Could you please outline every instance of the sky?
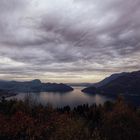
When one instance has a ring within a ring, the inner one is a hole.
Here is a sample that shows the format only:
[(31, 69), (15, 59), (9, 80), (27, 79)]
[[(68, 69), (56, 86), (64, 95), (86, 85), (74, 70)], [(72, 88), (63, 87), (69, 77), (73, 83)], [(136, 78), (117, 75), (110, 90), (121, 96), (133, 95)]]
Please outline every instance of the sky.
[(70, 83), (93, 82), (97, 82), (111, 74), (126, 71), (135, 71), (140, 69), (139, 60), (140, 62), (140, 0), (62, 0), (0, 0), (0, 79), (9, 80), (24, 80), (39, 79), (46, 82), (59, 82)]

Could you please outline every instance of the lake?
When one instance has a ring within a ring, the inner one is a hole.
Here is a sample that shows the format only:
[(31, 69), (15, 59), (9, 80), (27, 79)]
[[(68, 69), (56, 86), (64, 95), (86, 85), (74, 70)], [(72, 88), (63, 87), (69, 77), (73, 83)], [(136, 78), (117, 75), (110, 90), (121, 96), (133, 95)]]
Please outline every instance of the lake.
[[(73, 91), (65, 93), (60, 93), (48, 92), (34, 93), (30, 93), (29, 97), (31, 96), (33, 99), (40, 103), (44, 105), (50, 104), (54, 107), (62, 107), (68, 105), (71, 107), (75, 107), (75, 106), (83, 104), (87, 104), (88, 103), (90, 105), (95, 103), (98, 104), (102, 104), (106, 101), (111, 100), (113, 99), (100, 95), (92, 95), (86, 94), (80, 91), (85, 87), (73, 87), (74, 89)], [(10, 97), (7, 99), (11, 99), (15, 98), (21, 100), (23, 100), (26, 96), (27, 98), (27, 94), (25, 93), (20, 93), (15, 96)]]

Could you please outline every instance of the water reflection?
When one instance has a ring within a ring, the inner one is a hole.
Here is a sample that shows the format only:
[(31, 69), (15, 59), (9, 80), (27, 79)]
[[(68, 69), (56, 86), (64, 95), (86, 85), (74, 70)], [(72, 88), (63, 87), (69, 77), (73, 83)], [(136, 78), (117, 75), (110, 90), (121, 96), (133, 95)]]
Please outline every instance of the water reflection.
[[(102, 104), (106, 101), (111, 99), (101, 95), (93, 95), (93, 96), (86, 94), (80, 91), (84, 88), (82, 87), (74, 87), (74, 90), (72, 92), (62, 93), (47, 92), (35, 93), (30, 93), (31, 96), (36, 100), (44, 105), (49, 104), (53, 105), (55, 107), (62, 107), (68, 105), (72, 107), (83, 104), (88, 104), (86, 103), (91, 104), (95, 103), (98, 104)], [(10, 97), (10, 99), (12, 98), (23, 99), (26, 95), (25, 93), (21, 93), (13, 97)]]

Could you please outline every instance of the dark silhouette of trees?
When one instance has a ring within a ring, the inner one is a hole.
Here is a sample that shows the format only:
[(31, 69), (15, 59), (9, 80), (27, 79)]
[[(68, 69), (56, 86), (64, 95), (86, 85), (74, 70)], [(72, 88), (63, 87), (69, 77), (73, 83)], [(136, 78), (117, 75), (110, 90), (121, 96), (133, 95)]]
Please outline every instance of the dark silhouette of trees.
[(54, 109), (50, 105), (46, 106), (43, 106), (40, 104), (27, 103), (26, 101), (22, 101), (12, 100), (8, 101), (4, 99), (0, 101), (0, 139), (9, 140), (22, 140), (20, 139), (27, 140), (68, 140), (140, 140), (140, 109), (126, 104), (122, 97), (119, 97), (116, 102), (112, 103), (113, 102), (107, 102), (102, 105), (97, 106), (96, 104), (89, 106), (88, 104), (80, 105), (72, 109), (68, 106), (61, 108)]

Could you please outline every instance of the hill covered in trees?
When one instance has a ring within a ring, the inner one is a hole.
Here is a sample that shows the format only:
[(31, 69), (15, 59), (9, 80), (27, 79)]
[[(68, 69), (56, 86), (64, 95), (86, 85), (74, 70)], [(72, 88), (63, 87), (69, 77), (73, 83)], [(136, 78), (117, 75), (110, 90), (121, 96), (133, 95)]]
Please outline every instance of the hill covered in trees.
[(12, 92), (10, 93), (14, 92), (16, 93), (23, 92), (65, 92), (72, 91), (73, 89), (73, 88), (65, 84), (49, 83), (42, 83), (40, 80), (36, 79), (35, 80), (22, 82), (14, 81), (0, 81), (0, 90), (4, 92), (10, 92), (8, 93)]
[(72, 109), (68, 106), (62, 108), (58, 108), (54, 109), (50, 105), (44, 106), (37, 104), (29, 99), (22, 101), (13, 100), (7, 101), (4, 99), (1, 100), (0, 105), (0, 139), (3, 140), (22, 140), (20, 139), (27, 140), (68, 140), (140, 140), (140, 110), (130, 105), (125, 104), (124, 100), (120, 96), (115, 103), (107, 102), (103, 105), (98, 106), (94, 104), (90, 106), (86, 105), (80, 105)]
[(112, 75), (106, 79), (102, 81), (98, 84), (97, 84), (94, 86), (88, 87), (82, 90), (83, 92), (87, 93), (96, 94), (100, 94), (109, 95), (118, 96), (118, 94), (128, 95), (132, 94), (130, 95), (140, 95), (140, 71), (134, 71), (136, 72), (127, 73), (123, 73), (115, 75)]

